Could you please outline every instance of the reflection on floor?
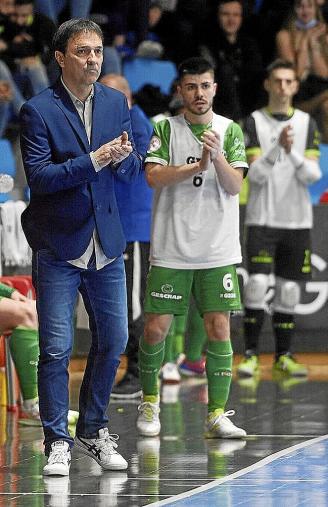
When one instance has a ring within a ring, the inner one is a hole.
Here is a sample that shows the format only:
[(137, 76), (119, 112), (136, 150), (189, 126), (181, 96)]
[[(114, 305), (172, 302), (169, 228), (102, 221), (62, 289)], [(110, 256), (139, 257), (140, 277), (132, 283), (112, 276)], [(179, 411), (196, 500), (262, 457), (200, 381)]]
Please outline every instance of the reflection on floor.
[[(103, 472), (93, 460), (74, 450), (70, 478), (42, 478), (42, 467), (44, 463), (41, 428), (21, 426), (15, 414), (7, 412), (3, 405), (0, 409), (0, 507), (86, 507), (136, 507), (164, 501), (172, 497), (207, 484), (214, 480), (221, 482), (226, 476), (240, 471), (279, 451), (328, 433), (327, 367), (323, 368), (320, 377), (315, 366), (311, 367), (309, 380), (298, 381), (286, 378), (271, 380), (271, 358), (261, 358), (263, 376), (252, 380), (234, 380), (228, 407), (236, 410), (234, 422), (248, 431), (247, 441), (207, 440), (203, 439), (203, 424), (206, 411), (207, 389), (206, 382), (198, 380), (187, 380), (178, 385), (163, 385), (161, 411), (162, 433), (160, 438), (140, 438), (135, 431), (135, 422), (138, 403), (111, 402), (109, 411), (111, 420), (110, 431), (120, 433), (119, 451), (129, 460), (128, 472)], [(239, 505), (292, 507), (302, 505), (321, 507), (328, 506), (327, 461), (328, 443), (323, 441), (273, 461), (269, 465), (208, 490), (206, 498), (199, 493), (173, 505), (179, 506), (186, 505), (232, 507)], [(77, 409), (77, 396), (81, 375), (74, 372), (71, 384), (72, 408)], [(315, 360), (327, 365), (327, 357), (321, 356)], [(272, 491), (280, 491), (280, 496), (274, 497)], [(279, 463), (285, 467), (281, 470), (276, 468)], [(305, 488), (310, 484), (312, 493)]]

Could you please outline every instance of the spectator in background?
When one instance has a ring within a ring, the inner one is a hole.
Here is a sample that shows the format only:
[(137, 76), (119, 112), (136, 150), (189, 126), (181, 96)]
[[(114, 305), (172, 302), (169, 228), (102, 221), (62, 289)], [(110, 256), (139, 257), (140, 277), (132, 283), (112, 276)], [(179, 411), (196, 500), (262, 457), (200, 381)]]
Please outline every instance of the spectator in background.
[(241, 30), (243, 19), (243, 6), (241, 0), (222, 0), (217, 7), (217, 15), (215, 25), (208, 32), (208, 38), (205, 45), (201, 47), (201, 54), (211, 61), (215, 69), (216, 82), (220, 83), (214, 101), (214, 110), (236, 121), (246, 116), (257, 105), (260, 85), (263, 75), (262, 61), (260, 51), (255, 40), (243, 34)]
[(24, 99), (14, 80), (8, 64), (13, 63), (12, 59), (9, 53), (9, 46), (8, 41), (11, 37), (13, 32), (12, 22), (9, 20), (14, 11), (14, 0), (0, 0), (0, 138), (4, 135), (8, 123), (13, 113), (18, 116), (21, 107), (24, 102)]
[(34, 4), (33, 0), (16, 0), (14, 11), (12, 15), (13, 27), (13, 33), (9, 45), (9, 52), (12, 59), (12, 70), (21, 90), (26, 98), (33, 96), (46, 88), (49, 84), (46, 66), (51, 62), (51, 41), (55, 31), (55, 26), (50, 19), (40, 14), (34, 12)]
[(299, 92), (295, 98), (295, 104), (301, 109), (313, 115), (317, 121), (322, 134), (322, 141), (328, 144), (328, 31), (316, 0), (295, 0), (292, 14), (281, 31), (277, 35), (276, 43), (278, 56), (294, 63), (297, 76), (300, 82)]
[[(149, 266), (150, 231), (152, 197), (153, 192), (145, 180), (144, 170), (131, 185), (120, 181), (115, 181), (115, 192), (117, 199), (119, 213), (127, 243), (124, 258), (127, 283), (128, 315), (128, 325), (129, 335), (126, 352), (128, 360), (127, 372), (119, 384), (113, 387), (111, 397), (116, 398), (133, 398), (141, 395), (141, 389), (138, 371), (138, 344), (143, 328), (143, 305), (146, 282)], [(100, 79), (101, 83), (121, 91), (126, 96), (130, 111), (132, 130), (137, 152), (144, 157), (148, 148), (153, 128), (149, 120), (139, 106), (133, 103), (131, 91), (127, 80), (122, 76), (114, 74), (107, 74)], [(137, 293), (137, 302), (134, 298)]]
[(276, 50), (275, 41), (276, 35), (290, 11), (292, 7), (293, 0), (243, 0), (244, 14), (243, 30), (245, 34), (256, 39), (262, 56), (264, 66), (267, 66), (274, 59)]
[(252, 377), (259, 372), (258, 346), (265, 315), (265, 296), (269, 286), (269, 274), (275, 273), (275, 293), (272, 305), (272, 322), (275, 339), (275, 357), (273, 369), (276, 373), (299, 377), (307, 375), (307, 369), (292, 356), (291, 349), (295, 326), (295, 307), (300, 301), (300, 291), (299, 282), (310, 279), (311, 273), (311, 244), (310, 233), (312, 226), (312, 206), (307, 186), (318, 180), (321, 176), (318, 160), (319, 152), (318, 148), (319, 138), (315, 122), (308, 114), (292, 107), (292, 100), (297, 91), (298, 84), (294, 67), (290, 61), (276, 60), (269, 67), (264, 86), (269, 96), (267, 106), (252, 113), (244, 125), (247, 140), (246, 151), (248, 155), (250, 190), (246, 211), (245, 223), (247, 227), (246, 253), (249, 278), (244, 289), (244, 303), (245, 311), (244, 322), (245, 356), (238, 368), (239, 375)]
[[(104, 33), (104, 46), (114, 46), (120, 53), (122, 58), (134, 55), (136, 49), (140, 43), (146, 39), (148, 31), (148, 13), (150, 4), (150, 0), (112, 0), (106, 4), (101, 0), (94, 0), (91, 13), (91, 18), (101, 26)], [(133, 47), (129, 46), (127, 39), (127, 35), (129, 31), (134, 31)]]
[(58, 19), (65, 7), (69, 6), (69, 17), (74, 18), (88, 18), (92, 4), (92, 0), (35, 0), (35, 7), (36, 11), (46, 16), (52, 20), (57, 26), (58, 22)]

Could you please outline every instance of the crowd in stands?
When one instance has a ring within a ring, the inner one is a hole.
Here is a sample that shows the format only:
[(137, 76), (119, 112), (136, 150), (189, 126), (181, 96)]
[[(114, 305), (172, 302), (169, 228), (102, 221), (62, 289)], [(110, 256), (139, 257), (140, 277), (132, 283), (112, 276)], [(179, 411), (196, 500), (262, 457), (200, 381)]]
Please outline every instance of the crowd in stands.
[[(184, 59), (191, 56), (202, 55), (209, 59), (216, 69), (216, 79), (219, 84), (214, 110), (239, 122), (256, 108), (265, 103), (265, 97), (261, 87), (265, 67), (276, 57), (287, 59), (296, 64), (300, 88), (295, 100), (298, 107), (315, 116), (320, 128), (323, 142), (328, 142), (328, 94), (327, 90), (328, 70), (328, 34), (327, 30), (328, 2), (324, 0), (220, 0), (115, 0), (105, 3), (98, 0), (69, 1), (61, 0), (0, 0), (0, 137), (4, 137), (8, 122), (17, 120), (17, 114), (23, 102), (56, 80), (59, 74), (51, 50), (51, 39), (58, 24), (71, 17), (89, 17), (100, 25), (104, 33), (104, 60), (102, 74), (114, 73), (123, 74), (123, 62), (137, 56), (170, 60), (177, 65)], [(166, 101), (161, 101), (163, 113), (171, 100), (168, 96)]]

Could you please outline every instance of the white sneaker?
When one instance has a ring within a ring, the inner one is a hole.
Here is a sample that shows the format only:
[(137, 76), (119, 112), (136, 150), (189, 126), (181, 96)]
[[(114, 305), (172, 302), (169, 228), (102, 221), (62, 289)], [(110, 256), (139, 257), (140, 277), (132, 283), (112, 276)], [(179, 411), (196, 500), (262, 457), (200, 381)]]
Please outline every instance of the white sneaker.
[(161, 427), (159, 416), (160, 411), (159, 404), (157, 403), (144, 402), (138, 407), (139, 415), (137, 421), (137, 428), (140, 434), (144, 436), (155, 436), (159, 435)]
[(51, 444), (51, 450), (48, 459), (47, 463), (43, 469), (43, 475), (56, 475), (65, 476), (69, 475), (69, 471), (71, 462), (71, 454), (68, 442), (64, 441), (56, 441)]
[(87, 438), (76, 436), (75, 441), (76, 444), (83, 453), (91, 457), (105, 470), (123, 470), (127, 469), (128, 465), (127, 461), (115, 450), (119, 446), (116, 442), (119, 438), (119, 436), (115, 434), (109, 434), (108, 428), (99, 429), (98, 438), (87, 439)]
[(162, 366), (160, 374), (160, 378), (162, 379), (163, 383), (170, 383), (174, 384), (176, 383), (180, 383), (181, 379), (181, 377), (179, 371), (178, 366), (176, 363), (168, 362)]
[(209, 414), (207, 418), (206, 427), (205, 438), (243, 438), (247, 436), (246, 431), (234, 425), (229, 418), (235, 414), (235, 410), (230, 410), (226, 412), (221, 411), (217, 410)]

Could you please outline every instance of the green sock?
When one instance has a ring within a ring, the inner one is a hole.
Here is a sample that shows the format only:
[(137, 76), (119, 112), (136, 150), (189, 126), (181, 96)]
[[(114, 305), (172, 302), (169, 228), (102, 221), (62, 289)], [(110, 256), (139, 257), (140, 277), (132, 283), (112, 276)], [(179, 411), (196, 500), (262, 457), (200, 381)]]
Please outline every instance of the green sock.
[(196, 306), (192, 305), (189, 312), (188, 319), (188, 338), (186, 346), (186, 359), (189, 361), (197, 361), (201, 359), (204, 346), (207, 341), (207, 335), (205, 331), (204, 322), (197, 309)]
[(140, 380), (142, 387), (144, 396), (158, 396), (159, 394), (158, 374), (164, 359), (164, 355), (165, 341), (154, 345), (147, 344), (142, 336), (139, 345), (139, 362)]
[(186, 314), (184, 315), (179, 315), (175, 317), (175, 337), (173, 347), (174, 359), (176, 360), (179, 356), (181, 354), (184, 352), (184, 338), (186, 326), (187, 315)]
[(232, 375), (232, 365), (233, 353), (230, 340), (226, 341), (209, 341), (208, 345), (207, 354), (206, 369), (208, 381), (208, 412), (211, 412), (217, 409), (224, 409), (228, 399)]
[(38, 396), (37, 381), (37, 367), (39, 355), (39, 347), (38, 330), (26, 328), (18, 327), (13, 330), (9, 343), (11, 353), (18, 377), (22, 394), (24, 400), (36, 398)]
[(163, 363), (171, 362), (175, 361), (174, 349), (175, 333), (175, 318), (173, 318), (169, 331), (165, 340), (165, 350)]

